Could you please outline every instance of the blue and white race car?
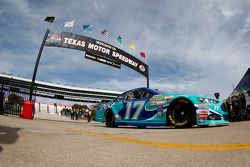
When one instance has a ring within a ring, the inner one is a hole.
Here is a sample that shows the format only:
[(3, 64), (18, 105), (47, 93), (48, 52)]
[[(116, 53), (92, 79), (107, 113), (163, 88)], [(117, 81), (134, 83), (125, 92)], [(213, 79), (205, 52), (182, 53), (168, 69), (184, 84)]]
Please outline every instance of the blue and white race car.
[(100, 104), (96, 112), (95, 119), (97, 121), (105, 123), (107, 127), (116, 127), (120, 125), (131, 125), (139, 127), (154, 126), (165, 126), (172, 125), (178, 128), (182, 128), (191, 127), (195, 125), (203, 126), (214, 125), (222, 125), (228, 124), (228, 112), (226, 111), (226, 107), (224, 103), (218, 99), (195, 95), (171, 94), (166, 94), (162, 93), (157, 90), (150, 89), (146, 88), (137, 88), (123, 93), (109, 103)]

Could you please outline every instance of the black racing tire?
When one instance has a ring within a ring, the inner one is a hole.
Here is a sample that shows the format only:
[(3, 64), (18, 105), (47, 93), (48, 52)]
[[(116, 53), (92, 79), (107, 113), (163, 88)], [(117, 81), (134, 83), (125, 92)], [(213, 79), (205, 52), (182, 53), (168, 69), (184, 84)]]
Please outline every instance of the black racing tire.
[(137, 126), (138, 129), (145, 129), (147, 127), (145, 126)]
[(115, 117), (112, 111), (111, 110), (107, 110), (105, 114), (104, 121), (105, 121), (105, 125), (108, 127), (115, 127)]
[(190, 100), (184, 98), (181, 98), (177, 99), (170, 104), (170, 106), (168, 110), (168, 121), (176, 128), (187, 128), (192, 127), (195, 123), (196, 117), (195, 112), (195, 108), (193, 104)]
[(205, 128), (209, 127), (209, 125), (199, 125), (200, 128)]

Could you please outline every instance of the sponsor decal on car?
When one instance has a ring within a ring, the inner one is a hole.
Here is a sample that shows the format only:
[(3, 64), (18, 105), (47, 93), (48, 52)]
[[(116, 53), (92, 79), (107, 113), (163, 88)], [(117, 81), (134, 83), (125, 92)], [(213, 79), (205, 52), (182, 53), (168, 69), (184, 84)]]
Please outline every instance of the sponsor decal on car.
[(164, 103), (172, 99), (173, 96), (168, 96), (162, 95), (160, 96), (153, 96), (151, 99), (150, 106), (158, 106), (159, 107), (164, 105)]
[(203, 119), (199, 119), (200, 124), (201, 123), (204, 123), (206, 121)]
[(198, 118), (200, 119), (209, 117), (208, 116), (208, 111), (206, 110), (199, 110), (198, 113)]
[(159, 117), (162, 117), (163, 116), (163, 112), (162, 111), (158, 111), (156, 115)]
[(209, 110), (208, 104), (198, 104), (198, 110)]
[(149, 106), (154, 107), (152, 106), (157, 106), (157, 102), (155, 101), (151, 101), (149, 105)]
[(165, 100), (165, 96), (153, 96), (152, 99), (152, 101), (164, 101)]
[(198, 116), (199, 120), (202, 119), (203, 119), (207, 118), (209, 113), (209, 109), (208, 104), (198, 104), (197, 111)]
[(121, 120), (121, 118), (119, 114), (116, 114), (115, 117), (116, 120)]
[(165, 99), (166, 101), (170, 101), (171, 100), (173, 96), (166, 96)]
[(101, 105), (100, 110), (105, 110), (112, 107), (115, 103), (113, 102), (114, 103), (109, 102), (111, 103), (105, 103)]

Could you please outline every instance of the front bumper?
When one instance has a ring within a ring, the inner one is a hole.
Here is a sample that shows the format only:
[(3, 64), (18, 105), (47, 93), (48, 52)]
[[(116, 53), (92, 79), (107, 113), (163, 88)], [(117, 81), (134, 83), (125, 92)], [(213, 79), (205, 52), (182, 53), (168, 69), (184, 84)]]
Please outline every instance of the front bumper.
[(200, 125), (228, 125), (229, 123), (228, 116), (227, 114), (219, 115), (211, 114), (207, 116), (209, 117), (203, 118), (199, 118), (198, 113), (197, 115), (197, 124)]

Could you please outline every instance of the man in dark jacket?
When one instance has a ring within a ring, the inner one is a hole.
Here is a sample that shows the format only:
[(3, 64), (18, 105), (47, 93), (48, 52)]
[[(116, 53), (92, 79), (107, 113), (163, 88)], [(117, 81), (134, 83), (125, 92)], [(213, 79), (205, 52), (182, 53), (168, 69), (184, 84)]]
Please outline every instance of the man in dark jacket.
[(92, 114), (91, 110), (88, 109), (86, 110), (88, 114), (88, 122), (90, 122)]

